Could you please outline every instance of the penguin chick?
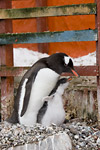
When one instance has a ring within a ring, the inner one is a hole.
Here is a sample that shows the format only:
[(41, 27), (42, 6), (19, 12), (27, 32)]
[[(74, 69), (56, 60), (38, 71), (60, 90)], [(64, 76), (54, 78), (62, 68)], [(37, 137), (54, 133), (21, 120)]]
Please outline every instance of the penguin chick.
[(49, 126), (53, 123), (57, 125), (58, 126), (64, 122), (65, 118), (65, 111), (64, 109), (62, 96), (64, 92), (64, 91), (67, 87), (69, 83), (66, 78), (61, 78), (63, 79), (59, 79), (55, 87), (51, 92), (52, 93), (48, 94), (50, 95), (45, 97), (41, 100), (44, 101), (44, 105), (43, 106), (39, 111), (38, 115), (37, 116), (37, 122), (40, 123), (45, 126)]

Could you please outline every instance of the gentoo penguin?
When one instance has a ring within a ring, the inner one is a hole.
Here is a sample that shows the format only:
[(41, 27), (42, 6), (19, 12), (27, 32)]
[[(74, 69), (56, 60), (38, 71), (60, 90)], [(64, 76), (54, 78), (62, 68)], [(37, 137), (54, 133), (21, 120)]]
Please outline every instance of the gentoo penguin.
[(55, 86), (58, 80), (60, 75), (67, 72), (74, 74), (77, 76), (78, 76), (74, 69), (72, 60), (69, 56), (64, 53), (57, 53), (45, 58), (43, 58), (38, 61), (26, 72), (21, 81), (19, 85), (19, 86), (16, 97), (15, 98), (14, 104), (14, 108), (13, 112), (11, 116), (7, 121), (13, 123), (18, 123), (23, 124), (28, 126), (33, 125), (35, 124), (37, 120), (37, 116), (38, 112), (43, 105), (43, 101), (42, 100), (44, 97), (49, 95), (52, 90)]
[(64, 92), (64, 91), (67, 87), (69, 83), (68, 81), (70, 81), (70, 77), (67, 81), (67, 78), (62, 78), (60, 79), (59, 79), (56, 85), (49, 95), (49, 96), (44, 97), (43, 99), (44, 103), (40, 110), (39, 111), (37, 117), (37, 123), (40, 123), (45, 126), (49, 126), (53, 123), (57, 125), (58, 126), (62, 124), (64, 122), (65, 118), (65, 113), (63, 100), (62, 96)]

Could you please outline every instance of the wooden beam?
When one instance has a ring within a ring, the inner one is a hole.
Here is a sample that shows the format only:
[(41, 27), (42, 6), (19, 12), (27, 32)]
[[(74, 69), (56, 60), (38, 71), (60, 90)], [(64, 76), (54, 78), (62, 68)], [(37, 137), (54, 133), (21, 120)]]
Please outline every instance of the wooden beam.
[(63, 16), (78, 15), (83, 15), (96, 14), (96, 5), (95, 3), (91, 3), (89, 4), (83, 4), (71, 5), (57, 6), (41, 7), (29, 8), (13, 9), (0, 9), (0, 19), (17, 19), (32, 18), (41, 17), (56, 16)]
[[(0, 100), (1, 106), (1, 119), (4, 120), (8, 117), (9, 117), (10, 114), (12, 110), (13, 97), (14, 81), (13, 77), (1, 77), (1, 96)], [(2, 65), (7, 66), (13, 66), (13, 46), (11, 45), (0, 45), (0, 68)], [(0, 20), (0, 33), (5, 33), (10, 32), (11, 34), (12, 30), (12, 21), (10, 20)], [(11, 0), (1, 0), (0, 3), (0, 8), (11, 8)]]
[[(36, 19), (37, 25), (37, 32), (41, 32), (48, 31), (48, 18), (46, 17), (40, 17)], [(49, 53), (49, 44), (47, 43), (38, 43), (38, 51), (42, 53)], [(35, 0), (36, 4), (36, 7), (42, 7), (40, 6), (44, 7), (42, 6), (47, 6), (47, 0), (37, 0), (39, 1)]]
[(6, 44), (11, 44), (28, 43), (42, 43), (59, 42), (64, 42), (81, 41), (97, 41), (97, 31), (96, 29), (94, 30), (87, 30), (71, 31), (67, 31), (51, 32), (35, 33), (22, 33), (16, 34), (18, 33), (10, 34), (11, 33), (5, 34), (0, 34), (0, 43), (1, 45)]
[(96, 49), (97, 47), (96, 51), (97, 61), (98, 70), (97, 83), (97, 95), (98, 109), (98, 124), (100, 128), (100, 0), (96, 0), (97, 4), (97, 15), (96, 20), (97, 18), (96, 22), (97, 20), (96, 24), (98, 31), (98, 40), (96, 44)]
[[(2, 76), (4, 77), (9, 76), (7, 77), (12, 76), (22, 76), (24, 72), (25, 73), (30, 67), (1, 67), (0, 70), (0, 75), (2, 78)], [(96, 66), (75, 66), (75, 70), (79, 73), (80, 76), (98, 76), (98, 67)], [(65, 74), (68, 75), (72, 75), (70, 74)]]
[(18, 76), (23, 76), (23, 74), (31, 67), (1, 67), (0, 70), (0, 76), (2, 77), (4, 77), (15, 76), (13, 77)]

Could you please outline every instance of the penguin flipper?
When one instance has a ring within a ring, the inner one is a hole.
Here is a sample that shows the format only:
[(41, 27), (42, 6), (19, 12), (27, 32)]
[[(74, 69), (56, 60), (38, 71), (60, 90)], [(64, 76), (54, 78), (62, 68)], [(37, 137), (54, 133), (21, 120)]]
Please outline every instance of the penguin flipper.
[(12, 123), (14, 124), (19, 123), (18, 117), (18, 113), (16, 111), (15, 113), (15, 109), (12, 114), (9, 118), (6, 119), (7, 122)]
[(45, 96), (42, 100), (44, 102), (51, 100), (52, 100), (55, 95), (56, 94), (53, 94), (49, 96)]
[[(26, 90), (25, 94), (24, 101), (22, 109), (20, 116), (22, 117), (25, 113), (27, 109), (29, 101), (30, 94), (31, 92), (32, 82), (34, 82), (32, 77), (31, 80), (30, 78), (26, 84)], [(35, 78), (35, 77), (34, 76), (34, 78)], [(29, 91), (29, 89), (30, 89), (30, 90)]]

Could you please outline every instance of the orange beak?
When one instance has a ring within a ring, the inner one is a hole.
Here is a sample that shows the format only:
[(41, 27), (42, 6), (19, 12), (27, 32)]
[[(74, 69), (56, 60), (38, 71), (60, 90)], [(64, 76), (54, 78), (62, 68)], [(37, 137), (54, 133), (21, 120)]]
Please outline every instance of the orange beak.
[[(72, 74), (76, 76), (77, 77), (79, 77), (79, 74), (73, 69), (71, 69)], [(64, 72), (60, 75), (63, 76), (71, 76), (67, 74), (70, 74), (67, 72)]]
[(71, 70), (74, 75), (78, 77), (79, 77), (78, 73), (74, 70), (73, 69)]

